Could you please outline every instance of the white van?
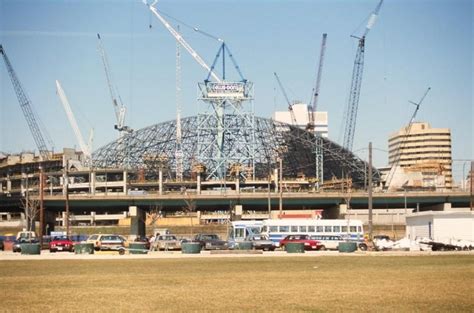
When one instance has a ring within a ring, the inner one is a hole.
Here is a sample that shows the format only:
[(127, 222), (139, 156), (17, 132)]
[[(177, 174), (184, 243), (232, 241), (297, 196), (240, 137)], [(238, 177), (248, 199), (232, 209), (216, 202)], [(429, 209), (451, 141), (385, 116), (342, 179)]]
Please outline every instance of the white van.
[(347, 240), (344, 240), (341, 236), (335, 235), (313, 235), (309, 238), (320, 242), (322, 246), (319, 250), (338, 250), (339, 243), (341, 242), (345, 242)]

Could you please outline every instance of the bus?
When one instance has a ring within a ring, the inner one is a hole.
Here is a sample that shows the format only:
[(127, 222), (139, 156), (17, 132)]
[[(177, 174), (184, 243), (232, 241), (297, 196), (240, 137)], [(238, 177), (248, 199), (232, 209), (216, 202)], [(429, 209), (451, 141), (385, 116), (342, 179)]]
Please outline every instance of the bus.
[(229, 231), (228, 241), (231, 248), (235, 246), (237, 243), (241, 242), (246, 241), (249, 236), (256, 234), (260, 234), (263, 226), (263, 221), (259, 220), (243, 220), (239, 221), (231, 221), (231, 227)]
[(289, 235), (297, 234), (318, 235), (327, 235), (340, 236), (346, 240), (358, 242), (358, 245), (361, 250), (366, 250), (367, 246), (364, 242), (364, 233), (362, 221), (358, 220), (334, 219), (270, 219), (264, 220), (261, 230), (262, 235), (266, 235), (279, 247), (279, 241)]

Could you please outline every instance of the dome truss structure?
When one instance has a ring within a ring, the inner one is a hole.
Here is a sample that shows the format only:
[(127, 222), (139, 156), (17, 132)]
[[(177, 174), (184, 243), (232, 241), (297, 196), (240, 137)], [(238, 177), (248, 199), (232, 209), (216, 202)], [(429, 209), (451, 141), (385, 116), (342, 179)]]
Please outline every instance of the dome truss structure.
[[(316, 174), (315, 139), (313, 134), (294, 126), (269, 119), (255, 117), (255, 147), (252, 158), (242, 158), (242, 160), (248, 159), (252, 162), (229, 165), (225, 178), (232, 179), (239, 176), (239, 172), (246, 171), (253, 174), (247, 175), (247, 179), (267, 179), (278, 166), (280, 157), (282, 161), (282, 174), (284, 178), (294, 178), (299, 177), (314, 178)], [(128, 134), (100, 148), (93, 153), (93, 168), (123, 168), (134, 171), (143, 171), (145, 179), (156, 180), (161, 170), (165, 179), (176, 180), (176, 121), (169, 121), (143, 128)], [(353, 187), (363, 187), (367, 179), (368, 164), (349, 151), (326, 138), (321, 138), (324, 157), (324, 181), (351, 178)], [(182, 136), (181, 147), (183, 154), (183, 179), (190, 179), (198, 173), (206, 173), (207, 164), (198, 159), (198, 139), (207, 136), (210, 143), (213, 139), (214, 134), (200, 130), (198, 116), (193, 116), (181, 119)], [(380, 173), (374, 168), (372, 172), (374, 182), (380, 182)], [(227, 143), (232, 145), (232, 140)]]

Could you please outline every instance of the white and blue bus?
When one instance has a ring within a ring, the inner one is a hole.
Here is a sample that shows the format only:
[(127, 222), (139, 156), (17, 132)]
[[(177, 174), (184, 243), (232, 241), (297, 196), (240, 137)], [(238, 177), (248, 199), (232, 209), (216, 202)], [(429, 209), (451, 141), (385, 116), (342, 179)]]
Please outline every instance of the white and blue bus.
[(263, 226), (263, 221), (249, 220), (243, 220), (239, 221), (231, 221), (231, 227), (229, 231), (228, 242), (229, 240), (229, 246), (233, 247), (237, 243), (245, 241), (251, 235), (260, 234)]
[[(289, 235), (296, 234), (319, 235), (334, 235), (339, 236), (347, 240), (358, 242), (366, 246), (366, 245), (362, 243), (364, 240), (363, 222), (359, 220), (331, 219), (298, 219), (272, 219), (264, 220), (261, 230), (262, 235), (266, 235), (279, 247), (279, 241)], [(365, 248), (359, 245), (361, 249)]]

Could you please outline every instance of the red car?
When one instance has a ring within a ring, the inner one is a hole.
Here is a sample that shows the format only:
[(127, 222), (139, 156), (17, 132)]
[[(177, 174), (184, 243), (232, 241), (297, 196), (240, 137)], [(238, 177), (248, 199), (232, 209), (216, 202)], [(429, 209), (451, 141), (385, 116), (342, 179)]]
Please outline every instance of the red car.
[(57, 236), (52, 238), (51, 242), (49, 244), (49, 248), (50, 252), (65, 251), (72, 252), (74, 248), (74, 244), (73, 241), (66, 236)]
[(278, 243), (280, 243), (280, 247), (284, 249), (284, 246), (288, 243), (304, 243), (305, 250), (319, 250), (322, 246), (322, 245), (319, 241), (311, 239), (309, 235), (305, 235), (302, 234), (298, 235), (289, 235), (287, 236)]

